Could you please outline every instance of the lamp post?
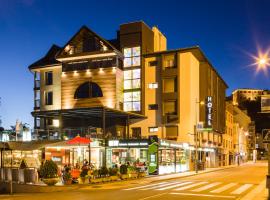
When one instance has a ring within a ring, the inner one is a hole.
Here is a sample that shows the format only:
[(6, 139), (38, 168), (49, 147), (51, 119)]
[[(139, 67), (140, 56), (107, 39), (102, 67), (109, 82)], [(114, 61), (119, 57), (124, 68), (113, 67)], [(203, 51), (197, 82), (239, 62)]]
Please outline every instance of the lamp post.
[(204, 102), (202, 101), (198, 101), (196, 98), (195, 103), (195, 119), (194, 132), (195, 148), (195, 172), (198, 173), (198, 135), (197, 126), (198, 122), (197, 115), (197, 105), (204, 105)]

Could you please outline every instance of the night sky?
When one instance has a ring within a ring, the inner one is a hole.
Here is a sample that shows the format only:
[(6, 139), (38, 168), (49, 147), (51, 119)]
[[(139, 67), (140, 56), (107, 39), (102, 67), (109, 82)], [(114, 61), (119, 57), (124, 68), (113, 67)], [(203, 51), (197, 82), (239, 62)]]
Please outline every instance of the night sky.
[(270, 17), (269, 13), (270, 1), (257, 0), (251, 1), (230, 0), (206, 1), (201, 0), (165, 1), (138, 1), (119, 0), (103, 1), (92, 1), (22, 0), (0, 0), (0, 67), (1, 71), (0, 86), (0, 95), (2, 102), (0, 113), (5, 128), (15, 124), (16, 119), (32, 124), (33, 120), (30, 113), (33, 109), (33, 75), (27, 70), (29, 65), (44, 55), (53, 43), (62, 46), (69, 40), (82, 25), (86, 25), (91, 29), (106, 39), (116, 38), (116, 32), (120, 24), (134, 21), (143, 20), (150, 26), (157, 25), (162, 32), (166, 35), (169, 49), (179, 48), (199, 45), (229, 86), (227, 96), (236, 88), (259, 88), (264, 89), (269, 88), (270, 81), (266, 74), (260, 72), (256, 74), (254, 68), (247, 66), (255, 61), (248, 54), (256, 55), (259, 49), (265, 53), (270, 47)]

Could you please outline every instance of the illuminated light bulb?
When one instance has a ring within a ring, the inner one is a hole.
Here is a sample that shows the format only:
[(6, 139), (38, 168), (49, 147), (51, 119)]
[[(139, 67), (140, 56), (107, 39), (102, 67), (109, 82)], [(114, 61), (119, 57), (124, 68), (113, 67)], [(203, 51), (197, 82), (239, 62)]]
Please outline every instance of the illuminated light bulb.
[(74, 71), (74, 76), (78, 76), (78, 75), (77, 71)]
[(102, 67), (101, 69), (100, 67), (99, 72), (102, 73), (104, 72)]
[(64, 72), (62, 72), (62, 77), (66, 77), (66, 73)]
[(116, 67), (113, 67), (112, 70), (114, 72), (116, 72)]
[(86, 74), (91, 74), (90, 70), (88, 68), (86, 71)]

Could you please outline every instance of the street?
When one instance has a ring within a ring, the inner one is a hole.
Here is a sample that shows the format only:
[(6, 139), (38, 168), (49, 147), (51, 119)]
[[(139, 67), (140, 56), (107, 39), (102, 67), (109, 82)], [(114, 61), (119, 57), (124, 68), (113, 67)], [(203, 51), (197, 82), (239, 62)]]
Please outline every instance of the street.
[(76, 199), (85, 200), (101, 200), (105, 199), (116, 200), (128, 199), (145, 200), (159, 200), (164, 199), (168, 200), (181, 199), (199, 199), (197, 200), (216, 199), (222, 200), (229, 199), (240, 199), (255, 188), (264, 180), (267, 173), (267, 167), (266, 163), (257, 163), (255, 164), (247, 164), (239, 167), (235, 167), (213, 172), (175, 179), (155, 181), (150, 182), (150, 178), (128, 181), (117, 182), (108, 184), (85, 186), (75, 191), (65, 192), (29, 194), (16, 194), (12, 196), (5, 195), (1, 197), (1, 200), (33, 200), (37, 199), (42, 200), (61, 200), (59, 199), (72, 200)]

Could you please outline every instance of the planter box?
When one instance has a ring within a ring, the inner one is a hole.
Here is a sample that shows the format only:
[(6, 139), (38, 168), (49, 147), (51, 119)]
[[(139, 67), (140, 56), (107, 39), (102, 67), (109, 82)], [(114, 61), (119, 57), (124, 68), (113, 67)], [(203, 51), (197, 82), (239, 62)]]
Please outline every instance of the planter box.
[(103, 182), (107, 182), (111, 181), (111, 178), (109, 177), (103, 177), (102, 180)]
[(54, 186), (59, 180), (59, 178), (52, 178), (44, 179), (43, 177), (42, 181), (47, 185), (50, 186)]
[(138, 178), (138, 174), (136, 173), (132, 173), (128, 174), (129, 176), (129, 178)]
[(127, 174), (121, 174), (120, 177), (122, 180), (125, 180), (129, 178), (129, 175)]
[(118, 176), (110, 176), (111, 181), (116, 181), (120, 178)]
[(71, 185), (72, 183), (72, 179), (68, 179), (70, 180), (65, 180), (64, 183), (66, 185)]
[(81, 184), (89, 184), (89, 177), (84, 177), (86, 178), (79, 177), (78, 179), (78, 183)]
[(12, 181), (17, 182), (19, 182), (19, 170), (16, 168), (11, 169), (12, 171)]
[(145, 177), (146, 176), (146, 172), (139, 172), (138, 177)]
[(104, 180), (101, 178), (96, 178), (94, 179), (90, 179), (90, 183), (97, 184), (95, 183), (100, 183)]

